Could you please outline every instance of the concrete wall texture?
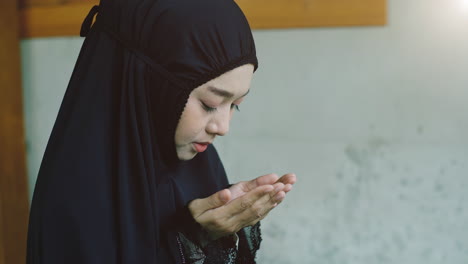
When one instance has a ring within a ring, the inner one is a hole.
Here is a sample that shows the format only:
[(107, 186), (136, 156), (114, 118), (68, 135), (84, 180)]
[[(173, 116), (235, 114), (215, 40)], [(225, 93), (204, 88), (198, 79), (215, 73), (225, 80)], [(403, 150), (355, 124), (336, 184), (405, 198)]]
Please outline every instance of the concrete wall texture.
[[(335, 28), (254, 31), (260, 62), (249, 96), (233, 119), (229, 136), (217, 140), (217, 146), (232, 182), (248, 179), (271, 172), (282, 173), (295, 172), (300, 180), (283, 203), (263, 221), (263, 243), (258, 259), (259, 263), (280, 264), (294, 263), (347, 264), (468, 264), (468, 11), (463, 0), (389, 0), (389, 25), (382, 27)], [(22, 45), (29, 174), (32, 189), (46, 143), (82, 42), (81, 38), (48, 38), (22, 41)]]

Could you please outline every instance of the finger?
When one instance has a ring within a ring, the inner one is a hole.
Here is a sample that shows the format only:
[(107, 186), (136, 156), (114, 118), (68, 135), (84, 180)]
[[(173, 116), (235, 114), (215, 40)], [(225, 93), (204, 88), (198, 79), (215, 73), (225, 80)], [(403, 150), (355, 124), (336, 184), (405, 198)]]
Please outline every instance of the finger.
[(230, 199), (231, 195), (230, 191), (228, 189), (224, 189), (206, 198), (201, 199), (197, 199), (193, 201), (189, 204), (189, 209), (191, 210), (192, 214), (195, 218), (209, 210), (217, 208), (222, 206), (227, 203)]
[(268, 207), (266, 211), (258, 215), (257, 219), (252, 220), (247, 226), (251, 226), (256, 224), (258, 221), (262, 220), (275, 208), (285, 199), (286, 193), (283, 191), (281, 191), (277, 193), (274, 198), (273, 201), (276, 201), (272, 206)]
[(252, 226), (254, 225), (265, 218), (269, 213), (281, 203), (285, 196), (284, 192), (281, 191), (282, 194), (278, 194), (277, 198), (275, 199), (279, 199), (278, 202), (274, 203), (273, 205), (269, 207), (264, 211), (258, 214), (256, 218), (252, 218), (251, 221), (244, 225), (244, 227), (248, 226)]
[(251, 221), (246, 224), (245, 225), (244, 227), (256, 225), (255, 224), (262, 220), (268, 215), (270, 211), (274, 209), (277, 206), (273, 207), (268, 210), (262, 215), (257, 215), (259, 216), (255, 219)]
[(279, 179), (278, 175), (271, 173), (272, 174), (267, 174), (256, 178), (245, 183), (245, 187), (244, 192), (248, 192), (260, 186), (264, 185), (268, 185), (268, 184), (272, 185), (273, 184)]
[(274, 186), (275, 189), (269, 193), (266, 194), (260, 198), (253, 204), (248, 208), (238, 214), (233, 216), (230, 220), (234, 223), (243, 227), (248, 225), (253, 221), (257, 219), (263, 219), (264, 216), (279, 203), (284, 199), (285, 194), (283, 190), (284, 186), (282, 183), (276, 183)]
[(260, 221), (264, 219), (274, 208), (276, 208), (279, 203), (274, 203), (272, 207), (268, 208), (263, 214), (258, 214), (256, 219), (254, 219), (246, 224), (244, 227), (248, 226), (252, 226), (256, 224)]
[(278, 206), (285, 198), (286, 194), (284, 191), (279, 191), (279, 192), (274, 195), (274, 196), (270, 201), (270, 206), (266, 207), (266, 210), (265, 210), (259, 214), (257, 214), (257, 218), (255, 219), (251, 219), (253, 220), (246, 225), (246, 226), (250, 226), (254, 225), (259, 221), (263, 220), (271, 211), (272, 210)]
[(272, 203), (277, 202), (272, 200), (274, 200), (274, 197), (278, 192), (283, 191), (284, 191), (285, 185), (283, 183), (279, 182), (278, 182), (273, 185), (274, 189), (275, 190), (269, 193), (270, 195), (270, 199)]
[(256, 178), (255, 181), (258, 187), (259, 186), (260, 186), (268, 184), (274, 184), (279, 179), (278, 175), (274, 173), (270, 173)]
[(286, 194), (287, 193), (293, 189), (291, 188), (293, 188), (291, 184), (286, 184), (283, 190)]
[(237, 214), (241, 213), (252, 206), (257, 200), (261, 198), (265, 195), (269, 196), (269, 193), (273, 191), (275, 188), (271, 185), (264, 185), (256, 188), (243, 196), (240, 197), (234, 200), (233, 200), (224, 207), (225, 213), (231, 216), (237, 215)]
[(282, 202), (285, 198), (286, 197), (286, 193), (283, 191), (278, 192), (274, 197), (273, 200), (278, 204)]
[(277, 182), (281, 182), (286, 185), (286, 184), (290, 184), (292, 185), (296, 183), (297, 182), (297, 178), (295, 174), (293, 173), (289, 173), (284, 175), (280, 178), (279, 178)]

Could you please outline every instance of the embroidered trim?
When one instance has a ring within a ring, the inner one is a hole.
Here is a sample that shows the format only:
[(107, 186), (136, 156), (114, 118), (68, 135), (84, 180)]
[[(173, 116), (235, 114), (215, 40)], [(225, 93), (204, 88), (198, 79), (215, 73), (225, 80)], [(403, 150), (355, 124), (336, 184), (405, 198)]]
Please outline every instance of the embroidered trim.
[(182, 264), (186, 264), (186, 262), (183, 252), (182, 246), (180, 241), (179, 236), (176, 236), (176, 237), (178, 244), (179, 250), (182, 260)]

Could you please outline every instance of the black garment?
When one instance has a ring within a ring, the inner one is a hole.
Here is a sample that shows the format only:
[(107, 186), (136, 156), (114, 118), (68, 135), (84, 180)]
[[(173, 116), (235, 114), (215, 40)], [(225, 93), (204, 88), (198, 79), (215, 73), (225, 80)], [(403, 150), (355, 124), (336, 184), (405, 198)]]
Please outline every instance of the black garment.
[[(241, 230), (237, 233), (239, 241), (237, 246), (232, 237), (226, 237), (210, 243), (202, 248), (200, 245), (186, 237), (184, 233), (179, 233), (178, 240), (181, 250), (181, 254), (183, 259), (183, 263), (187, 263), (200, 264), (205, 263), (240, 264), (248, 264), (255, 263), (255, 256), (256, 252), (259, 248), (261, 240), (260, 231), (260, 221), (257, 224), (251, 227), (247, 227)], [(193, 234), (195, 232), (189, 232)]]
[[(46, 149), (35, 188), (30, 214), (27, 264), (98, 264), (117, 263), (121, 264), (188, 263), (181, 253), (179, 235), (185, 232), (188, 237), (196, 237), (197, 228), (186, 228), (193, 225), (193, 219), (187, 216), (185, 206), (193, 199), (206, 197), (227, 186), (228, 182), (220, 159), (212, 146), (191, 160), (182, 162), (177, 159), (174, 143), (175, 129), (189, 95), (194, 88), (238, 66), (250, 63), (257, 67), (255, 47), (250, 28), (242, 12), (233, 0), (101, 0), (100, 6), (93, 8), (83, 24), (82, 35), (87, 35), (80, 53)], [(238, 263), (252, 262), (259, 243), (249, 243), (249, 236), (257, 237), (259, 233), (244, 229), (239, 234), (240, 238)], [(204, 263), (223, 263), (223, 251), (215, 248), (225, 248), (221, 239), (203, 249), (208, 256), (213, 248), (216, 256), (208, 258)], [(98, 11), (95, 24), (91, 27), (91, 21)]]

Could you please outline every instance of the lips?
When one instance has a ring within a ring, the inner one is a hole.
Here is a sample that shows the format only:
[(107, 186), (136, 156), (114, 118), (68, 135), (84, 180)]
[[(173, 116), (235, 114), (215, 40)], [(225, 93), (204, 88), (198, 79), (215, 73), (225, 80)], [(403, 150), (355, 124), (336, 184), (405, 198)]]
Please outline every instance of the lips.
[(193, 143), (193, 145), (196, 151), (200, 153), (205, 151), (210, 143), (208, 142), (197, 142)]

